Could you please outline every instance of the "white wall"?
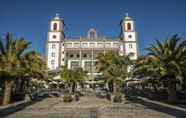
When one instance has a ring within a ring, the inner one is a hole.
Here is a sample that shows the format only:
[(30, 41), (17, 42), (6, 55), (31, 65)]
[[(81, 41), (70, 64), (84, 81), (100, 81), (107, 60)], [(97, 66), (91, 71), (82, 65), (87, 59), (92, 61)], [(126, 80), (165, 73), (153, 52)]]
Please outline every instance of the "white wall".
[[(48, 41), (60, 41), (62, 37), (61, 34), (61, 32), (49, 32), (48, 35)], [(56, 38), (53, 38), (54, 35), (56, 35)]]
[[(136, 32), (124, 32), (124, 40), (127, 41), (136, 41)], [(129, 37), (131, 34), (131, 38)]]
[[(58, 61), (59, 57), (59, 43), (48, 43), (48, 58), (47, 63), (48, 67), (50, 70), (55, 69), (58, 67), (59, 63)], [(54, 64), (55, 62), (54, 67), (51, 63), (51, 61), (54, 60)], [(52, 57), (52, 53), (54, 52), (55, 53), (55, 57)], [(55, 44), (55, 48), (52, 48), (52, 44)]]
[[(131, 56), (131, 59), (137, 59), (137, 44), (135, 43), (125, 43), (125, 52), (127, 55), (131, 53), (135, 53), (133, 54), (135, 55)], [(130, 48), (130, 45), (132, 45), (132, 48)]]

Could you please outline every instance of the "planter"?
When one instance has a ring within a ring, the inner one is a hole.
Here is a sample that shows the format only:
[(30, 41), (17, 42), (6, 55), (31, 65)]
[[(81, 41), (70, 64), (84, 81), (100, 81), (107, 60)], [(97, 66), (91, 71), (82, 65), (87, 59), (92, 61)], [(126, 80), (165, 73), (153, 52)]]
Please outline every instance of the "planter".
[(63, 102), (68, 102), (66, 103), (71, 102), (73, 101), (71, 100), (73, 100), (71, 95), (64, 95), (63, 98)]
[(122, 94), (120, 93), (118, 93), (114, 96), (113, 101), (113, 102), (117, 103), (121, 103), (122, 101)]

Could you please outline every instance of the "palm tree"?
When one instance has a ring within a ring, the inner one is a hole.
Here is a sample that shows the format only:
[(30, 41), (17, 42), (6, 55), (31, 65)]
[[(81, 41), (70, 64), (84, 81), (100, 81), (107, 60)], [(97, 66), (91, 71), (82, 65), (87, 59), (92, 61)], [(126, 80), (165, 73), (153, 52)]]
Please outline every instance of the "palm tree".
[(22, 79), (22, 83), (26, 83), (25, 84), (21, 84), (22, 86), (21, 88), (20, 86), (21, 90), (22, 91), (26, 90), (22, 88), (25, 88), (23, 87), (24, 85), (28, 87), (30, 79), (31, 78), (35, 78), (45, 80), (48, 76), (47, 72), (46, 71), (47, 69), (46, 64), (45, 62), (39, 54), (34, 51), (30, 51), (23, 55), (21, 62), (22, 62), (22, 69), (23, 67), (22, 71), (23, 75), (22, 73), (22, 78), (25, 78), (23, 79)]
[(127, 76), (128, 75), (127, 70), (128, 66), (130, 63), (130, 61), (129, 56), (120, 56), (117, 54), (113, 52), (106, 52), (108, 53), (103, 54), (105, 53), (100, 53), (97, 57), (98, 62), (96, 63), (96, 67), (100, 73), (101, 72), (103, 74), (103, 78), (105, 78), (107, 83), (110, 85), (110, 91), (116, 93), (118, 86), (119, 85), (122, 83)]
[(87, 77), (86, 77), (87, 75), (85, 71), (84, 72), (82, 68), (77, 68), (73, 70), (67, 68), (67, 66), (64, 66), (62, 69), (60, 76), (61, 76), (62, 80), (63, 80), (67, 83), (70, 93), (72, 93), (70, 92), (74, 93), (78, 82), (79, 83), (80, 83), (84, 81)]
[(21, 68), (21, 63), (20, 59), (23, 53), (25, 53), (25, 51), (30, 45), (30, 43), (29, 43), (23, 39), (13, 40), (13, 39), (10, 33), (7, 33), (6, 38), (6, 42), (2, 42), (4, 41), (0, 40), (0, 70), (1, 80), (2, 78), (5, 84), (4, 92), (3, 105), (5, 105), (9, 103), (10, 101), (12, 85), (13, 81), (16, 77), (21, 75), (22, 73), (20, 66)]
[(156, 59), (154, 60), (149, 63), (147, 63), (143, 66), (139, 66), (139, 68), (142, 68), (147, 65), (146, 70), (144, 70), (144, 73), (148, 73), (150, 69), (151, 75), (150, 73), (150, 77), (155, 71), (155, 75), (160, 76), (160, 81), (164, 83), (164, 85), (166, 85), (168, 96), (168, 101), (171, 103), (175, 103), (177, 98), (176, 95), (176, 84), (183, 81), (183, 78), (186, 66), (186, 41), (181, 41), (181, 40), (176, 34), (169, 39), (161, 42), (158, 40), (156, 40), (156, 43), (152, 45), (151, 46), (151, 47), (147, 49), (148, 53), (148, 55)]
[(133, 72), (132, 70), (133, 77), (138, 78), (145, 78), (145, 77), (149, 79), (144, 81), (146, 83), (151, 83), (153, 87), (155, 92), (157, 93), (158, 92), (157, 87), (159, 84), (160, 86), (160, 80), (159, 82), (160, 77), (159, 73), (161, 72), (160, 63), (155, 57), (148, 56), (144, 56), (146, 57), (139, 58), (134, 65)]
[(73, 75), (72, 74), (74, 81), (72, 88), (73, 86), (72, 91), (73, 92), (75, 92), (75, 90), (77, 86), (78, 82), (79, 84), (83, 84), (83, 83), (87, 78), (87, 72), (86, 72), (81, 68), (79, 68), (81, 67), (74, 69), (72, 73)]
[(42, 59), (37, 56), (38, 55), (33, 53), (35, 52), (31, 52), (27, 51), (31, 44), (22, 38), (21, 39), (13, 40), (12, 35), (9, 33), (7, 33), (5, 41), (1, 40), (0, 41), (0, 77), (1, 79), (4, 83), (4, 92), (3, 105), (9, 104), (12, 90), (12, 85), (15, 80), (15, 79), (24, 78), (27, 76), (32, 76), (32, 77), (36, 75), (43, 75), (43, 71), (45, 70), (45, 65)]

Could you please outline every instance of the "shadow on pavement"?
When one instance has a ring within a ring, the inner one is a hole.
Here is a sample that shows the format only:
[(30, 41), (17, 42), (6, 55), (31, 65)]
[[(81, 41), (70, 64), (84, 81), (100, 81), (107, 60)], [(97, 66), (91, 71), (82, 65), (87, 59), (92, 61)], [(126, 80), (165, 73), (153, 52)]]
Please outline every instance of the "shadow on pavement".
[(132, 103), (136, 103), (141, 104), (150, 109), (155, 110), (159, 112), (160, 112), (174, 116), (177, 118), (186, 118), (186, 108), (184, 111), (183, 108), (181, 108), (179, 109), (167, 106), (155, 103), (145, 100), (139, 98), (135, 96), (131, 96), (126, 100), (129, 100), (129, 103), (128, 104)]
[(43, 100), (43, 98), (39, 98), (41, 99), (34, 100), (30, 102), (25, 102), (27, 103), (23, 102), (25, 103), (19, 103), (21, 104), (11, 106), (7, 108), (1, 109), (0, 112), (0, 117), (2, 118), (14, 113), (22, 110), (29, 106), (34, 104)]

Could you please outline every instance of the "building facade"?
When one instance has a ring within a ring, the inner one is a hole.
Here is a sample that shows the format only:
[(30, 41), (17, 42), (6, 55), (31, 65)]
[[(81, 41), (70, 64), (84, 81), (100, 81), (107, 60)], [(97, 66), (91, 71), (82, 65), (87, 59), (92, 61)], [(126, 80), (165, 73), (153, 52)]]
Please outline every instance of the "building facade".
[(46, 55), (47, 61), (47, 66), (49, 70), (56, 70), (65, 65), (66, 64), (69, 69), (73, 69), (78, 67), (82, 67), (84, 70), (88, 72), (88, 75), (95, 76), (100, 74), (96, 72), (95, 66), (96, 58), (97, 54), (101, 53), (105, 53), (107, 51), (113, 51), (119, 54), (120, 55), (127, 55), (131, 53), (133, 54), (129, 57), (135, 61), (138, 57), (138, 51), (137, 34), (135, 30), (135, 27), (134, 20), (126, 14), (126, 16), (122, 20), (120, 26), (121, 24), (121, 33), (119, 37), (110, 39), (99, 35), (98, 34), (94, 28), (89, 29), (87, 36), (76, 39), (65, 38), (64, 29), (64, 21), (57, 15), (50, 21), (49, 28), (46, 51), (47, 51)]

